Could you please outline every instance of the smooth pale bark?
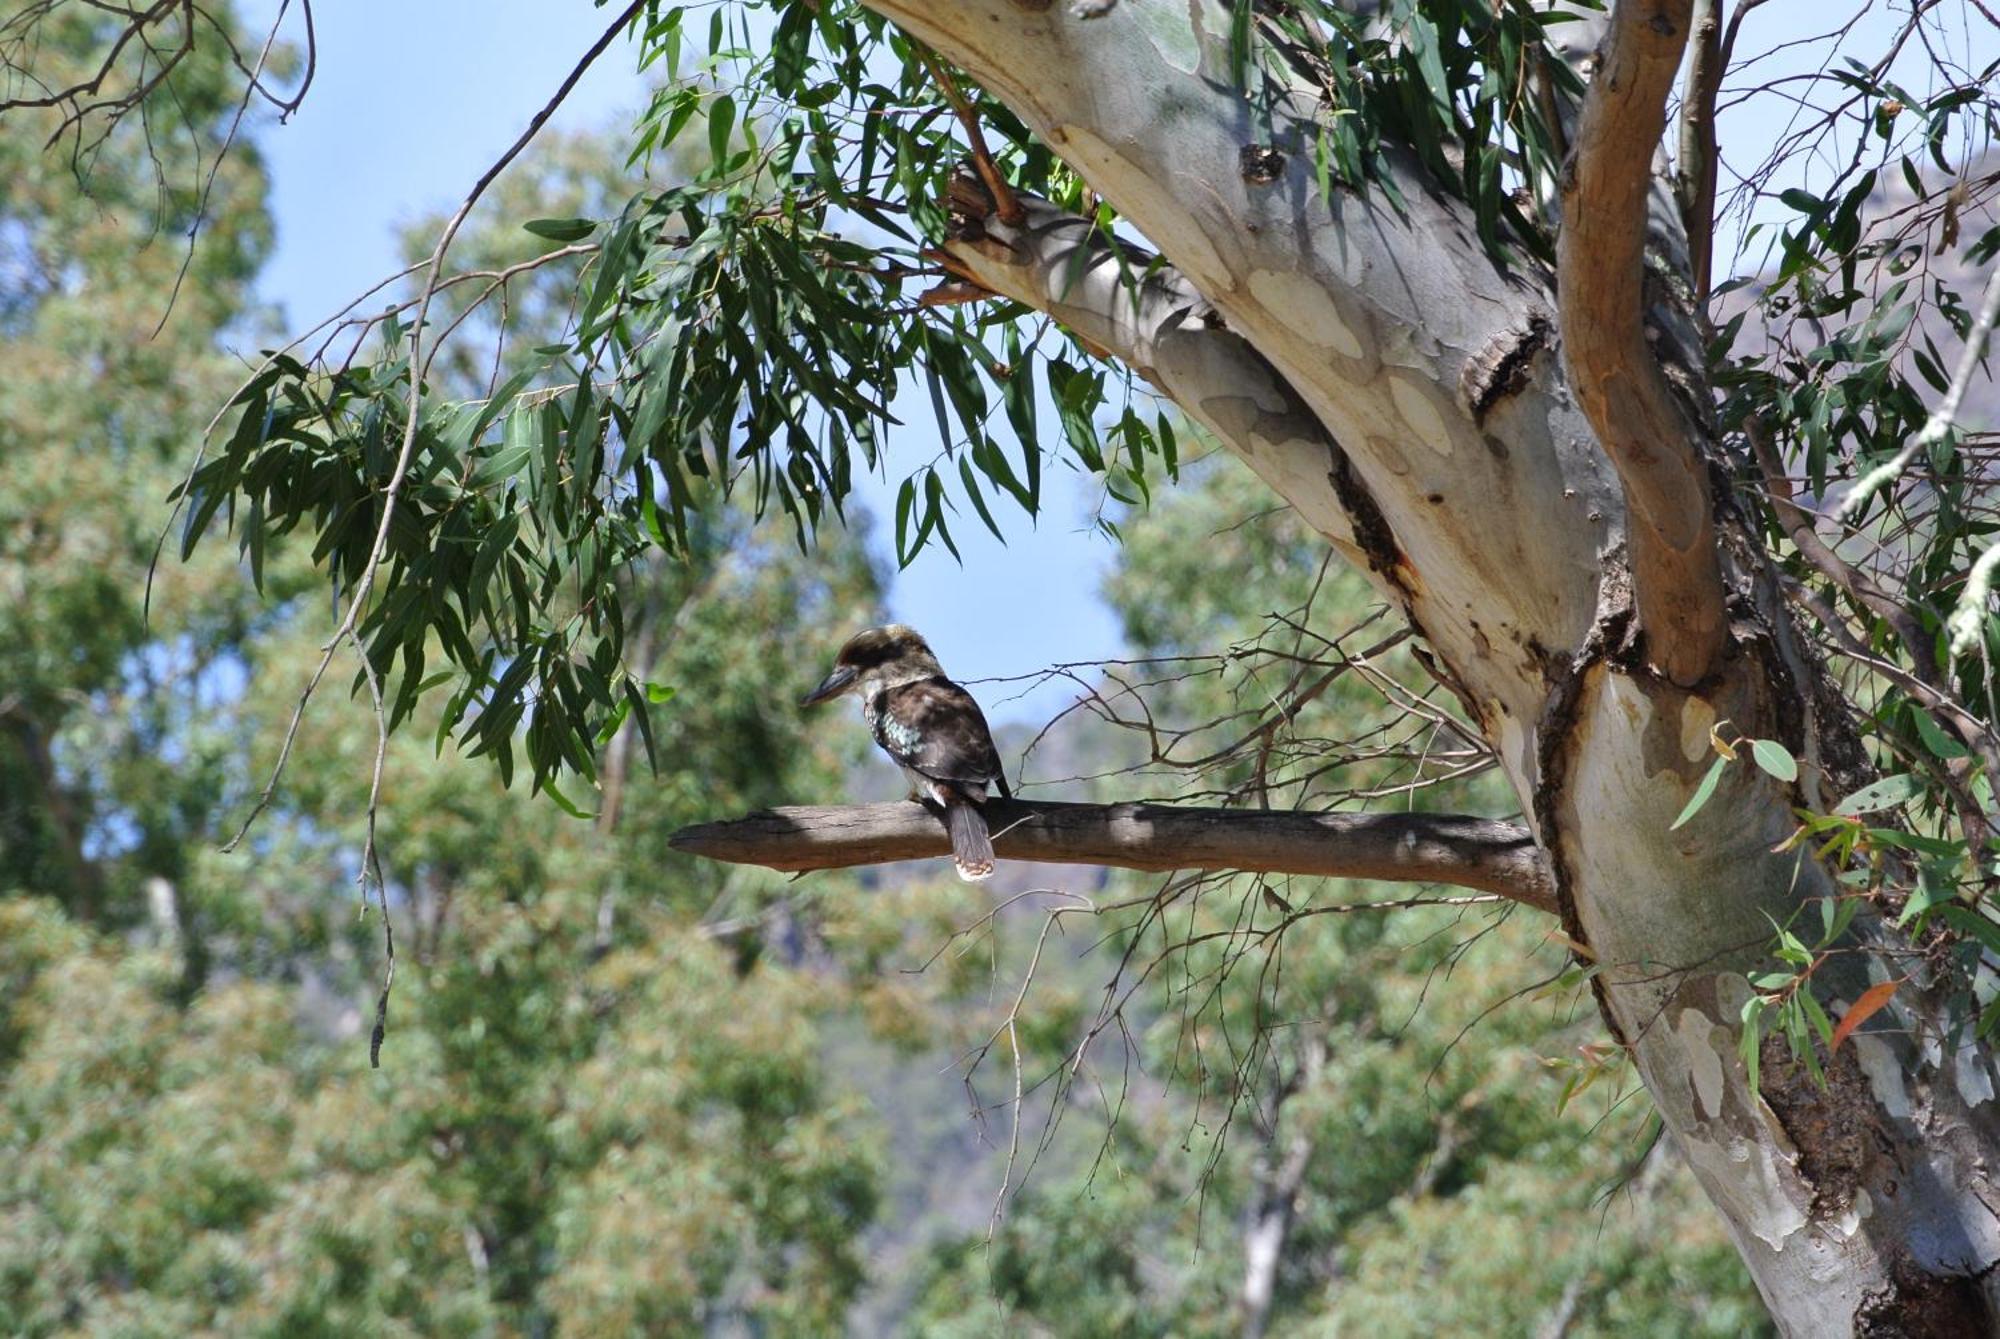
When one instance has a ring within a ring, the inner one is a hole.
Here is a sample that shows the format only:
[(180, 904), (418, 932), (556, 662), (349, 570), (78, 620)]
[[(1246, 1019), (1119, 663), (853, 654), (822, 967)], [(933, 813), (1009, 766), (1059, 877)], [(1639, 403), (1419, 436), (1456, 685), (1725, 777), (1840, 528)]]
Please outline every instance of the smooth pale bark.
[[(1991, 1058), (1982, 1047), (1947, 1051), (1915, 985), (1841, 1054), (1828, 1094), (1795, 1077), (1779, 1046), (1767, 1046), (1762, 1094), (1752, 1099), (1736, 1050), (1747, 983), (1778, 922), (1835, 890), (1821, 869), (1770, 849), (1791, 830), (1791, 804), (1828, 805), (1859, 764), (1837, 694), (1794, 639), (1754, 544), (1728, 517), (1649, 517), (1651, 525), (1711, 524), (1734, 572), (1729, 637), (1715, 670), (1691, 689), (1675, 685), (1634, 654), (1625, 490), (1563, 377), (1551, 276), (1495, 270), (1464, 212), (1407, 162), (1392, 163), (1407, 209), (1398, 213), (1377, 195), (1313, 185), (1311, 93), (1278, 102), (1265, 129), (1232, 86), (1227, 48), (1231, 6), (1216, 0), (869, 0), (869, 4), (945, 54), (1005, 102), (1162, 252), (1186, 286), (1259, 358), (1182, 402), (1211, 423), (1234, 378), (1244, 400), (1289, 416), (1300, 405), (1324, 433), (1221, 433), (1330, 542), (1353, 548), (1429, 640), (1503, 764), (1553, 863), (1566, 928), (1593, 952), (1605, 1017), (1630, 1050), (1674, 1140), (1727, 1220), (1773, 1313), (1788, 1334), (1981, 1333), (1994, 1327), (2000, 1193), (1986, 1164), (2000, 1149)], [(1668, 829), (1710, 760), (1709, 729), (1726, 718), (1736, 730), (1781, 739), (1807, 762), (1796, 788), (1736, 766), (1700, 817), (1677, 832)], [(1043, 292), (1038, 307), (1082, 306), (1113, 328), (1113, 305), (1082, 292)], [(1822, 974), (1835, 997), (1851, 1000), (1883, 966)], [(1025, 275), (1046, 259), (1030, 228), (1005, 239)], [(1241, 152), (1255, 144), (1285, 155), (1281, 171), (1243, 174)], [(1131, 356), (1132, 331), (1100, 344)]]

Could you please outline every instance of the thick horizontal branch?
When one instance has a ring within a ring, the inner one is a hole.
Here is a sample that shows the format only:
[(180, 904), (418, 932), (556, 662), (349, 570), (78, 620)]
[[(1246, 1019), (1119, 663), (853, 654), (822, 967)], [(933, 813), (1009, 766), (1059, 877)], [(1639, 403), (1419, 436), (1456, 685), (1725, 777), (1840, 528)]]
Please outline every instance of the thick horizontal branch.
[[(1522, 825), (1451, 815), (1311, 813), (1187, 807), (1142, 803), (1108, 805), (992, 800), (984, 807), (1001, 859), (1158, 871), (1202, 869), (1445, 884), (1493, 892), (1539, 910), (1554, 910), (1553, 884), (1542, 853)], [(946, 856), (950, 848), (944, 826), (935, 814), (917, 802), (901, 801), (861, 805), (778, 808), (682, 829), (669, 840), (675, 849), (701, 857), (794, 872)]]
[(1674, 681), (1688, 687), (1704, 678), (1720, 656), (1725, 630), (1723, 582), (1699, 429), (1681, 409), (1645, 333), (1645, 250), (1654, 158), (1666, 126), (1666, 100), (1680, 62), (1691, 20), (1691, 0), (1619, 0), (1612, 19), (1600, 67), (1587, 92), (1564, 198), (1558, 253), (1559, 310), (1564, 353), (1579, 402), (1618, 474), (1626, 499), (1637, 605), (1650, 656)]

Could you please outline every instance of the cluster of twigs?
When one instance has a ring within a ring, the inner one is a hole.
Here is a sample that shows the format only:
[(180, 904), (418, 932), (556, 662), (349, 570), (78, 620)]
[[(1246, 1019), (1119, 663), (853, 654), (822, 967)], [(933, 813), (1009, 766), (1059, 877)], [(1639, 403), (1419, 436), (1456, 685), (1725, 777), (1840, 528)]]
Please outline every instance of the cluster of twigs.
[[(1314, 880), (1208, 871), (1176, 873), (1139, 889), (1114, 884), (1109, 896), (1058, 885), (1014, 893), (955, 931), (926, 962), (996, 944), (1009, 921), (1026, 919), (1031, 945), (991, 1030), (960, 1059), (974, 1115), (1009, 1109), (1006, 1162), (993, 1210), (995, 1224), (1071, 1110), (1095, 1110), (1103, 1119), (1102, 1160), (1128, 1103), (1157, 1084), (1192, 1080), (1197, 1097), (1189, 1128), (1211, 1134), (1200, 1179), (1204, 1191), (1239, 1116), (1248, 1119), (1260, 1149), (1276, 1138), (1279, 1110), (1323, 1059), (1326, 1020), (1285, 1016), (1278, 1001), (1287, 932), (1313, 918), (1434, 908), (1479, 921), (1462, 933), (1444, 969), (1505, 918), (1514, 903), (1495, 893), (1434, 893), (1361, 901), (1337, 900)], [(1137, 784), (1158, 788), (1161, 798), (1255, 809), (1356, 807), (1373, 800), (1413, 806), (1423, 792), (1466, 782), (1495, 766), (1495, 756), (1409, 651), (1410, 634), (1378, 607), (1339, 631), (1323, 631), (1324, 568), (1302, 607), (1269, 615), (1257, 635), (1217, 652), (1065, 664), (992, 684), (1031, 687), (1058, 681), (1077, 690), (1075, 699), (1021, 749), (1023, 787), (1114, 783), (1121, 796)], [(1111, 953), (1096, 1007), (1082, 1020), (1064, 1053), (1040, 1068), (1023, 1050), (1020, 1031), (1039, 971), (1074, 928), (1088, 926), (1078, 954)], [(1033, 765), (1080, 736), (1091, 759), (1124, 759), (1082, 774), (1039, 778)], [(1163, 1073), (1144, 1075), (1138, 1037), (1163, 1020), (1170, 1010), (1177, 1040)], [(981, 1095), (979, 1071), (998, 1050), (1006, 1066), (998, 1101)], [(1286, 1148), (1269, 1161), (1267, 1190), (1281, 1197), (1297, 1151)], [(1373, 698), (1376, 707), (1355, 709), (1356, 688)], [(1238, 992), (1230, 984), (1244, 970), (1255, 978)]]
[[(298, 0), (303, 22), (304, 70), (290, 92), (274, 86), (267, 72), (270, 56), (287, 19), (293, 0), (283, 0), (260, 49), (251, 54), (230, 22), (194, 0), (157, 0), (143, 7), (96, 0), (33, 0), (0, 23), (0, 117), (37, 110), (55, 114), (45, 142), (50, 149), (67, 140), (70, 160), (81, 165), (128, 117), (148, 118), (154, 95), (201, 42), (219, 44), (244, 80), (244, 101), (262, 100), (283, 120), (299, 109), (314, 79), (317, 51), (312, 0)], [(51, 75), (44, 71), (41, 59), (53, 27), (62, 21), (95, 27), (110, 24), (95, 65), (87, 70)]]

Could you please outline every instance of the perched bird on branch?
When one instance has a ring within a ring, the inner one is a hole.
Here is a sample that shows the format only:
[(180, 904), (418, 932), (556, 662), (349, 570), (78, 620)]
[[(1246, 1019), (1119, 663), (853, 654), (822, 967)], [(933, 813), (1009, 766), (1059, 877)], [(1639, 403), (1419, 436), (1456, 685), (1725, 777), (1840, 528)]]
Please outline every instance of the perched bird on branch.
[(981, 810), (991, 786), (1005, 799), (1012, 796), (982, 711), (968, 692), (947, 677), (925, 640), (910, 626), (892, 624), (856, 633), (839, 651), (833, 671), (801, 701), (807, 707), (851, 692), (860, 698), (863, 716), (879, 746), (901, 766), (911, 785), (911, 798), (930, 800), (942, 808), (959, 877), (970, 882), (990, 877), (996, 861), (989, 829)]

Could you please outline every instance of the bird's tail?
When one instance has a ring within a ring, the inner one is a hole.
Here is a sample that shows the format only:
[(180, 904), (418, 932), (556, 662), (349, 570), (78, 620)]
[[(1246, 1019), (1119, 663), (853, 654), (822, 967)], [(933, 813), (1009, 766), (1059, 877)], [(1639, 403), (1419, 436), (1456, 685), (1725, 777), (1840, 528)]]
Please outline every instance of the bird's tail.
[(995, 867), (995, 853), (987, 824), (977, 805), (963, 800), (957, 800), (945, 806), (946, 821), (951, 843), (956, 871), (961, 879), (970, 882), (981, 881), (991, 876)]

